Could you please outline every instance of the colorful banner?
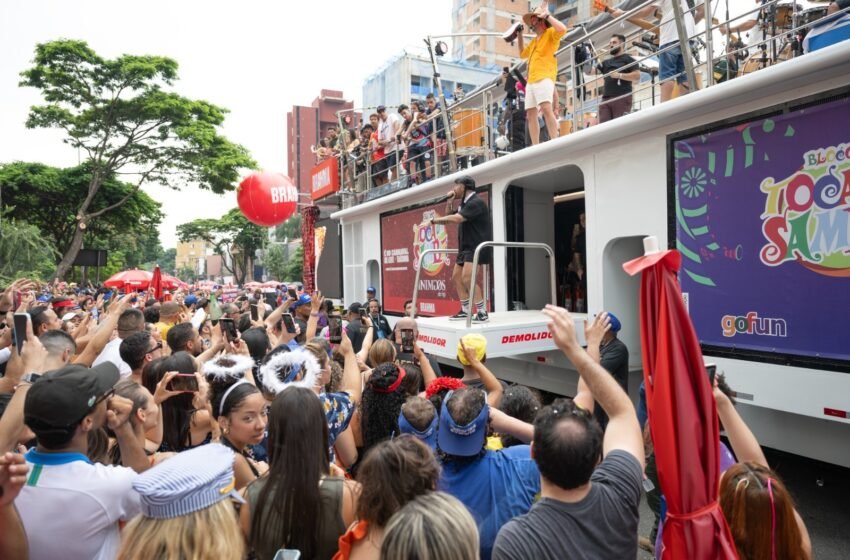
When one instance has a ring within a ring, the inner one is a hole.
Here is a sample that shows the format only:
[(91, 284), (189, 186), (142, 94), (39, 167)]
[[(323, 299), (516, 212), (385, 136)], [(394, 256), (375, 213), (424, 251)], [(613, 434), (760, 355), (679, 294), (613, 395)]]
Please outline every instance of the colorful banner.
[[(417, 267), (421, 253), (427, 249), (457, 249), (457, 226), (442, 224), (431, 226), (426, 223), (433, 217), (446, 215), (446, 203), (442, 202), (381, 216), (383, 308), (385, 312), (403, 314), (404, 302), (412, 299)], [(423, 316), (446, 316), (456, 314), (460, 310), (459, 299), (451, 279), (456, 254), (431, 253), (426, 256), (420, 276), (417, 306), (417, 314)], [(489, 193), (480, 191), (479, 196), (489, 205)], [(486, 267), (490, 276), (492, 281), (492, 267)]]
[(832, 360), (850, 361), (850, 324), (844, 316), (850, 297), (850, 98), (844, 98), (673, 142), (676, 203), (676, 243), (683, 256), (682, 289), (701, 343), (712, 346)]

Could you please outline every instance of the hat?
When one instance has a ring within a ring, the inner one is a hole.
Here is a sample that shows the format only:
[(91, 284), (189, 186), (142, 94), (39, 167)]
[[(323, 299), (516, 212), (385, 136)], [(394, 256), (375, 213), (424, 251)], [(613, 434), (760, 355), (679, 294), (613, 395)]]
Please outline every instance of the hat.
[(489, 406), (486, 401), (477, 417), (470, 423), (462, 426), (457, 424), (451, 417), (447, 405), (454, 392), (447, 395), (442, 407), (439, 419), (439, 427), (437, 439), (437, 448), (450, 455), (465, 457), (477, 455), (483, 448), (487, 434), (487, 421), (489, 417)]
[(376, 110), (377, 113), (380, 113), (386, 111), (386, 107), (383, 105), (379, 105)]
[(188, 294), (184, 299), (184, 304), (188, 305), (192, 305), (197, 303), (198, 301), (198, 297), (193, 294)]
[[(503, 33), (502, 38), (509, 43), (514, 41), (517, 37), (524, 29), (522, 22), (515, 22)], [(509, 72), (509, 67), (503, 67), (503, 72)]]
[(69, 427), (78, 422), (89, 413), (99, 398), (109, 392), (120, 379), (119, 370), (112, 362), (105, 362), (90, 369), (79, 365), (71, 365), (49, 372), (36, 381), (28, 391), (25, 399), (24, 410), (25, 421), (38, 435), (40, 426), (61, 428)]
[(48, 302), (53, 298), (49, 295), (45, 294), (37, 297), (37, 301), (42, 302)]
[(207, 508), (229, 497), (243, 504), (245, 502), (235, 489), (235, 479), (233, 470), (234, 452), (223, 445), (215, 443), (210, 443), (182, 452), (144, 472), (135, 479), (132, 485), (134, 490), (140, 494), (142, 514), (150, 518), (165, 519), (179, 517)]
[(474, 180), (469, 176), (465, 175), (455, 179), (454, 183), (463, 185), (465, 189), (475, 189), (476, 185)]
[(367, 294), (370, 293), (376, 293), (376, 288), (371, 286), (367, 288)]
[(608, 316), (610, 323), (611, 331), (615, 333), (621, 330), (622, 325), (619, 319), (612, 313), (608, 311)]
[(468, 367), (471, 364), (467, 360), (461, 343), (468, 348), (474, 348), (476, 357), (480, 362), (486, 354), (487, 340), (482, 334), (474, 333), (465, 335), (459, 339), (457, 347), (457, 357), (461, 364)]
[(64, 322), (69, 321), (75, 317), (77, 316), (78, 312), (68, 312), (61, 317), (61, 321)]
[(439, 419), (436, 413), (429, 426), (423, 431), (416, 430), (410, 423), (404, 415), (404, 411), (400, 411), (398, 421), (399, 429), (402, 434), (411, 434), (422, 441), (433, 449), (436, 448), (437, 442), (437, 431)]
[[(539, 15), (534, 11), (525, 14), (522, 19), (526, 26), (532, 29), (531, 17), (539, 17)], [(544, 22), (547, 28), (552, 26), (549, 22), (544, 20)]]
[(359, 313), (360, 310), (362, 306), (362, 304), (358, 302), (354, 302), (349, 306), (348, 311), (351, 313)]
[(311, 304), (312, 300), (311, 296), (307, 294), (302, 294), (295, 302), (290, 305), (290, 309), (294, 309), (302, 305)]
[(58, 309), (75, 307), (76, 305), (74, 301), (67, 298), (59, 298), (52, 298), (52, 304), (54, 309)]

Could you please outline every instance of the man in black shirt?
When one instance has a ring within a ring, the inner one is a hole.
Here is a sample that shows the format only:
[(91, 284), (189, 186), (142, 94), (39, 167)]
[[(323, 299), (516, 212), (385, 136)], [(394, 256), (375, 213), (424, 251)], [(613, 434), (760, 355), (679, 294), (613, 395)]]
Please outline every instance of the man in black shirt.
[[(469, 286), (472, 274), (472, 263), (475, 250), (479, 244), (492, 240), (492, 230), (489, 210), (486, 204), (476, 193), (474, 180), (468, 176), (463, 176), (455, 180), (454, 188), (448, 193), (449, 201), (460, 198), (461, 202), (456, 213), (431, 219), (429, 224), (447, 223), (458, 224), (458, 253), (452, 278), (461, 301), (461, 311), (450, 318), (454, 320), (465, 320), (470, 312), (470, 301)], [(476, 283), (474, 293), (475, 313), (472, 319), (476, 322), (485, 322), (489, 320), (480, 286)], [(482, 250), (478, 265), (491, 264), (491, 248)], [(481, 279), (481, 270), (476, 277)]]
[(618, 34), (614, 34), (609, 43), (609, 51), (611, 56), (596, 66), (594, 70), (594, 74), (605, 74), (602, 101), (599, 108), (599, 122), (602, 123), (622, 116), (632, 109), (632, 82), (640, 81), (640, 73), (636, 60), (625, 52), (625, 36)]

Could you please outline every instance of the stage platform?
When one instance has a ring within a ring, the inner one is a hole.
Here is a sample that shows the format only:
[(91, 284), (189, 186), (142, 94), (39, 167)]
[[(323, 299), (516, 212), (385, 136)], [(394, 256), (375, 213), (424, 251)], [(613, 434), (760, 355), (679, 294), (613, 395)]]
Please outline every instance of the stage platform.
[[(419, 346), (427, 353), (444, 358), (455, 359), (458, 341), (466, 333), (481, 333), (487, 340), (487, 358), (493, 358), (513, 356), (523, 354), (557, 350), (547, 327), (548, 319), (540, 310), (524, 310), (522, 311), (494, 312), (489, 314), (490, 320), (485, 323), (473, 323), (467, 330), (466, 321), (453, 321), (446, 317), (417, 318)], [(585, 346), (584, 323), (587, 315), (574, 313), (578, 338), (581, 345)]]

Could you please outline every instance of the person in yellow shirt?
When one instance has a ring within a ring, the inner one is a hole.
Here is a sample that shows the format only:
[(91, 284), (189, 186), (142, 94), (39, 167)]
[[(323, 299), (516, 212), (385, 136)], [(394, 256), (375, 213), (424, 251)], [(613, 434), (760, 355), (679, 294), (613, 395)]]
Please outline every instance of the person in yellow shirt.
[(557, 62), (555, 54), (567, 29), (565, 25), (550, 14), (545, 3), (534, 11), (523, 16), (524, 22), (537, 36), (525, 47), (522, 31), (517, 34), (517, 43), (521, 58), (528, 60), (528, 73), (525, 102), (528, 127), (531, 144), (539, 144), (540, 129), (537, 114), (542, 113), (550, 140), (558, 136), (559, 132), (553, 106), (553, 100), (555, 93), (555, 83), (557, 76)]
[(168, 332), (174, 324), (176, 324), (182, 320), (180, 313), (180, 305), (173, 301), (169, 301), (163, 303), (160, 307), (160, 321), (155, 324), (155, 328), (159, 331), (162, 341), (166, 341)]

